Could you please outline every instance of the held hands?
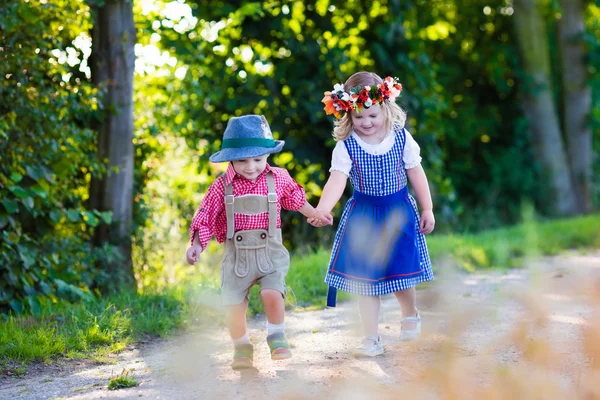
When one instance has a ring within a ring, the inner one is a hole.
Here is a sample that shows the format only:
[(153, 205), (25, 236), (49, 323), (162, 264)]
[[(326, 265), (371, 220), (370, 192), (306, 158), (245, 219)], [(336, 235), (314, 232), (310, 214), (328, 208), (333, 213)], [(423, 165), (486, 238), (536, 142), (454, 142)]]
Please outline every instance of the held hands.
[(188, 264), (193, 265), (195, 264), (203, 250), (201, 246), (197, 244), (194, 244), (190, 246), (186, 252), (186, 257)]
[(435, 218), (433, 213), (432, 210), (424, 210), (421, 215), (420, 228), (420, 232), (426, 235), (430, 233), (434, 230), (435, 222)]
[(321, 227), (327, 225), (332, 225), (333, 223), (333, 218), (331, 214), (331, 213), (320, 210), (315, 210), (314, 215), (308, 218), (307, 217), (307, 222), (313, 226), (316, 227)]

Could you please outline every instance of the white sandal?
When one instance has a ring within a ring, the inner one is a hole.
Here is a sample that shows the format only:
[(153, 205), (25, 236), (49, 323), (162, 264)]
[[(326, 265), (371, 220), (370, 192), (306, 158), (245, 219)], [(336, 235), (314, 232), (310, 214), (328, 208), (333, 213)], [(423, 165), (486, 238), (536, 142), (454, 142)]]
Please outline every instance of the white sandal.
[(381, 341), (381, 337), (379, 335), (377, 338), (373, 337), (365, 337), (362, 341), (360, 345), (353, 351), (353, 356), (357, 358), (368, 357), (374, 357), (380, 355), (384, 353), (384, 349)]
[(409, 322), (416, 323), (415, 329), (409, 330), (403, 330), (401, 327), (400, 338), (401, 341), (412, 341), (418, 339), (421, 333), (421, 318), (418, 309), (416, 316), (412, 316), (404, 317), (401, 322)]

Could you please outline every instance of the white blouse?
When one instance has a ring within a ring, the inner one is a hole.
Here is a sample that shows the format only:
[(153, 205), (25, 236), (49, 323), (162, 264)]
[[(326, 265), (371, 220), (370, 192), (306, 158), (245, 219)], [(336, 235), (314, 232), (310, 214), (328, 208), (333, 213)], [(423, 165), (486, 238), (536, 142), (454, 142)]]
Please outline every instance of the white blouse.
[[(333, 151), (330, 172), (335, 170), (343, 173), (348, 176), (352, 166), (352, 162), (343, 141), (338, 141)], [(403, 159), (406, 169), (410, 169), (418, 166), (422, 159), (420, 156), (420, 148), (409, 132), (405, 128), (406, 138), (403, 155)], [(372, 155), (379, 155), (384, 154), (391, 150), (395, 142), (395, 135), (389, 135), (380, 144), (370, 144), (365, 142), (352, 130), (352, 135), (363, 150)]]

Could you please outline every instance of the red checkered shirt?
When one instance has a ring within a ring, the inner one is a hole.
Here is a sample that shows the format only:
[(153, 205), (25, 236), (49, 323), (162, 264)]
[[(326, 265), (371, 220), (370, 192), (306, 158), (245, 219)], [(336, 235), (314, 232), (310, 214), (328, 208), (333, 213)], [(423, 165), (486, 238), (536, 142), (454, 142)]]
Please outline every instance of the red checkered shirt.
[[(224, 183), (232, 183), (233, 196), (240, 196), (253, 194), (266, 196), (268, 192), (266, 173), (272, 171), (278, 200), (277, 205), (277, 228), (281, 225), (280, 213), (282, 207), (289, 210), (297, 211), (306, 203), (306, 197), (304, 189), (291, 177), (286, 169), (273, 167), (267, 164), (265, 170), (257, 177), (256, 182), (251, 181), (236, 173), (231, 162), (225, 174), (217, 178), (210, 186), (197, 212), (194, 217), (189, 231), (192, 243), (196, 230), (202, 247), (204, 250), (210, 239), (214, 235), (219, 243), (223, 243), (226, 239), (227, 227), (224, 199)], [(268, 212), (252, 215), (234, 214), (235, 231), (259, 229), (268, 229)]]

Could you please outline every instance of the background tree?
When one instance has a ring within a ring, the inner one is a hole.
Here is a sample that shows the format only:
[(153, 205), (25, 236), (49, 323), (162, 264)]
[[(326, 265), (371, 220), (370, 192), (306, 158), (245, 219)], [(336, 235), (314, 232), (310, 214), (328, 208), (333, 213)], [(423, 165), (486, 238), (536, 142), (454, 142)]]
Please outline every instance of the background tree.
[(592, 210), (592, 163), (593, 151), (591, 121), (591, 108), (592, 104), (590, 78), (588, 71), (590, 58), (586, 55), (587, 51), (585, 44), (585, 8), (589, 2), (582, 0), (560, 0), (560, 7), (561, 16), (558, 22), (558, 41), (560, 56), (563, 117), (564, 121), (563, 125), (566, 135), (570, 168), (574, 189), (578, 204), (578, 211), (587, 213)]
[(89, 242), (94, 228), (102, 222), (110, 222), (112, 215), (87, 208), (89, 170), (102, 168), (96, 157), (95, 134), (89, 127), (97, 110), (97, 93), (78, 69), (83, 57), (82, 50), (74, 45), (89, 26), (88, 14), (82, 11), (79, 3), (63, 0), (50, 3), (37, 1), (0, 3), (0, 98), (0, 234), (0, 312), (38, 311), (44, 301), (54, 301), (58, 298), (76, 300), (89, 297), (94, 289), (110, 279), (101, 266), (115, 258), (115, 249), (107, 245), (92, 249)]
[(516, 0), (514, 20), (525, 73), (530, 80), (528, 86), (524, 85), (523, 98), (522, 103), (534, 135), (533, 144), (550, 183), (554, 211), (561, 216), (577, 213), (577, 198), (575, 194), (565, 146), (561, 137), (560, 121), (553, 98), (552, 87), (550, 51), (546, 23), (541, 11), (542, 2), (535, 0)]
[(98, 156), (100, 160), (106, 160), (107, 172), (100, 174), (94, 173), (90, 189), (90, 208), (102, 211), (111, 211), (113, 216), (113, 223), (109, 226), (105, 224), (98, 227), (95, 234), (95, 244), (99, 245), (108, 242), (118, 245), (123, 256), (121, 261), (111, 266), (111, 273), (116, 273), (131, 284), (133, 279), (131, 251), (134, 162), (133, 135), (133, 78), (135, 62), (134, 46), (136, 39), (136, 30), (134, 25), (132, 0), (107, 0), (96, 3), (92, 1), (92, 50), (90, 61), (92, 81), (102, 93), (102, 114), (96, 129), (98, 133)]

